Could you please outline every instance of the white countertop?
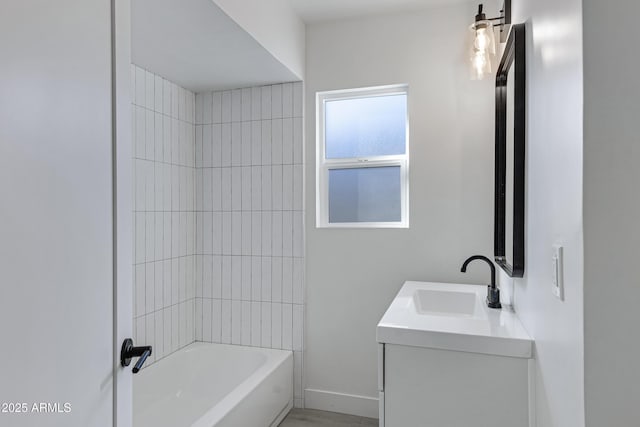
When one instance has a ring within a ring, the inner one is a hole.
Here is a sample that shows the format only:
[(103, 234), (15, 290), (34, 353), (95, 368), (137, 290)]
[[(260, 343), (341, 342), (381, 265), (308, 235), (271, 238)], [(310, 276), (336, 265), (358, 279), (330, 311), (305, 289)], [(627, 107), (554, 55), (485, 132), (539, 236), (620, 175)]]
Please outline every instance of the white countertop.
[[(510, 307), (504, 305), (502, 309), (491, 309), (486, 306), (487, 286), (478, 285), (422, 282), (407, 281), (401, 288), (377, 326), (376, 336), (379, 343), (383, 343), (479, 353), (522, 358), (531, 358), (533, 341), (527, 333), (516, 315)], [(470, 309), (467, 313), (447, 313), (445, 298), (443, 300), (443, 309), (419, 307), (420, 303), (417, 297), (422, 290), (446, 296), (445, 292), (452, 292), (453, 298), (464, 297)]]

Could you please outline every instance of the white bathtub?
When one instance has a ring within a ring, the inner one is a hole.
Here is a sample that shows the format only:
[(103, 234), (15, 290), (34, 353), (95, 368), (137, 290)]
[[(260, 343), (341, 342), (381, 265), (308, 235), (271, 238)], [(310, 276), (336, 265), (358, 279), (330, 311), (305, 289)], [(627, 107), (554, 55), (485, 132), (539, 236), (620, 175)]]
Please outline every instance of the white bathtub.
[(292, 407), (293, 395), (293, 359), (291, 351), (287, 351), (219, 344), (198, 343), (190, 345), (150, 366), (134, 376), (133, 391), (133, 427), (259, 427), (276, 426)]

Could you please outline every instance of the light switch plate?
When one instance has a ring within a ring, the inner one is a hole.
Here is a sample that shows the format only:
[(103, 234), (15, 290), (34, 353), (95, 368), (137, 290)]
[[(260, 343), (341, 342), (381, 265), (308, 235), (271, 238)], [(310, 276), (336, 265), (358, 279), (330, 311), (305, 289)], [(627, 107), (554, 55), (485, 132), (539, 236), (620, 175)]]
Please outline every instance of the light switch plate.
[(564, 300), (564, 291), (563, 268), (563, 247), (558, 244), (553, 246), (552, 267), (552, 292), (556, 297), (562, 301)]

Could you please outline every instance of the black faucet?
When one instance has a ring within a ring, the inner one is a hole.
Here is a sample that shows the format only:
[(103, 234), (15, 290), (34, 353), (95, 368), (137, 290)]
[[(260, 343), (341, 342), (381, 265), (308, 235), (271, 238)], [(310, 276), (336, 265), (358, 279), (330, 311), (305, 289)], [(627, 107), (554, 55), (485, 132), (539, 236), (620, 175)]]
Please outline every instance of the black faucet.
[(489, 266), (491, 270), (491, 283), (488, 287), (487, 303), (488, 307), (492, 308), (501, 309), (500, 296), (500, 292), (495, 283), (495, 267), (491, 260), (484, 256), (480, 255), (475, 255), (468, 258), (463, 264), (461, 268), (461, 272), (465, 273), (468, 265), (472, 261), (477, 260), (481, 260), (486, 262)]
[(121, 366), (125, 367), (129, 365), (133, 357), (140, 357), (132, 370), (132, 372), (135, 374), (139, 372), (147, 359), (152, 353), (152, 346), (144, 346), (134, 347), (132, 338), (127, 338), (123, 343), (121, 350)]

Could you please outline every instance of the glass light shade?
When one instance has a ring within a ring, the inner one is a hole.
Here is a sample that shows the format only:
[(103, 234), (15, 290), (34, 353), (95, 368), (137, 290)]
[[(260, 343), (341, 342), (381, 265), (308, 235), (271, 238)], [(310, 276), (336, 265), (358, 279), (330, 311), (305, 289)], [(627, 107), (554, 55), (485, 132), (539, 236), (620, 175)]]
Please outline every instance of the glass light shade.
[(470, 49), (471, 77), (474, 80), (481, 80), (492, 73), (492, 60), (496, 53), (495, 37), (492, 23), (487, 20), (474, 22), (469, 28), (469, 32), (470, 40), (469, 45)]

